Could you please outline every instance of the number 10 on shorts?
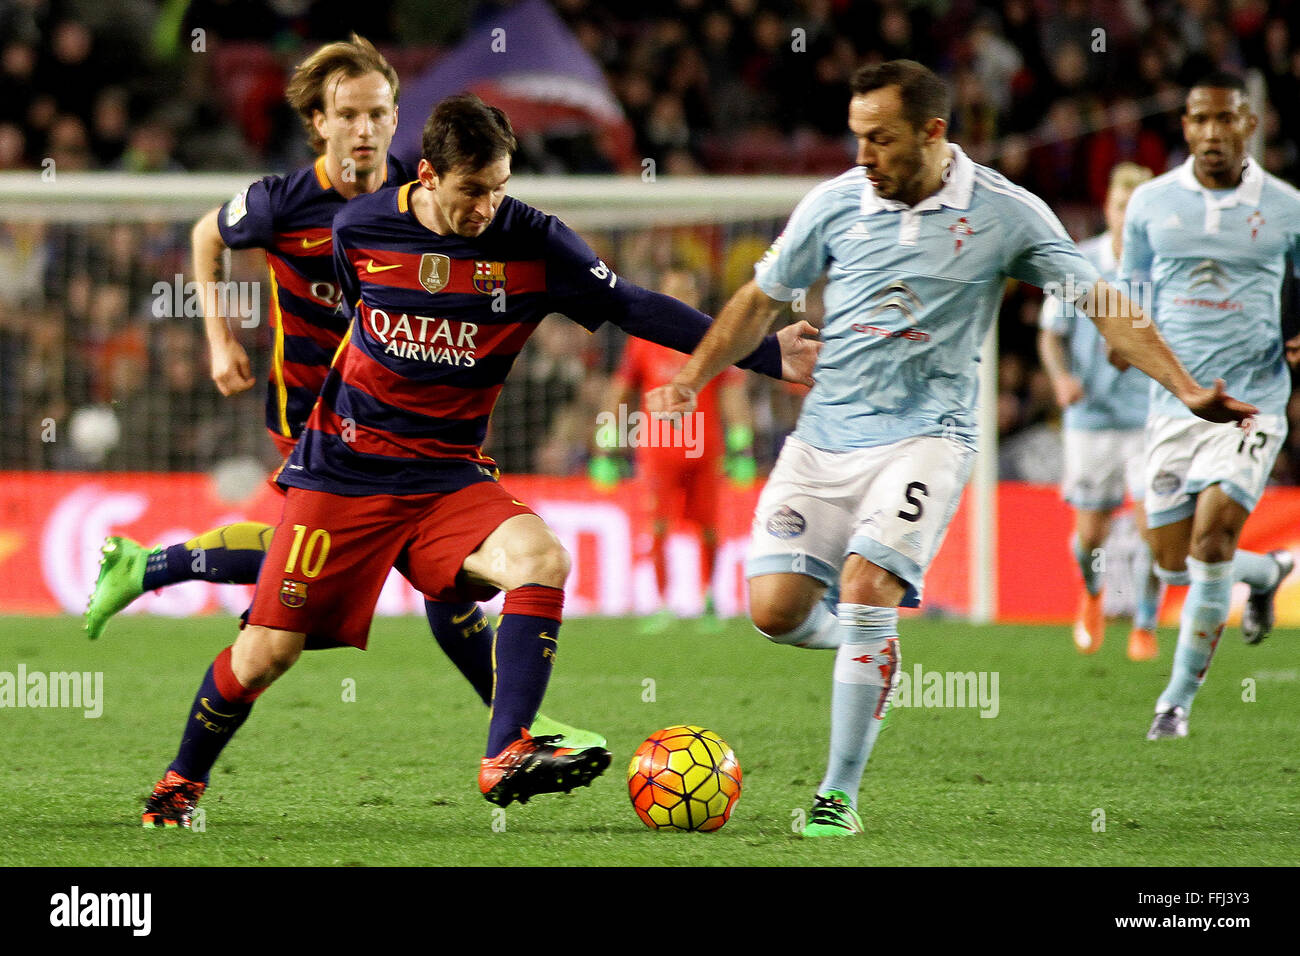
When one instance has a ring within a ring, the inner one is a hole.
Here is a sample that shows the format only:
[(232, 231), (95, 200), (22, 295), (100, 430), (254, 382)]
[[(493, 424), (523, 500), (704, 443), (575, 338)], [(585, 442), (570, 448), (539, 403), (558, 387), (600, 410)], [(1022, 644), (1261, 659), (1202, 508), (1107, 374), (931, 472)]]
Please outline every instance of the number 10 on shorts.
[(296, 524), (292, 527), (294, 536), (284, 570), (286, 574), (294, 574), (296, 565), (301, 555), (301, 575), (312, 579), (319, 575), (327, 558), (330, 548), (330, 533), (323, 529), (315, 529), (308, 535), (306, 525)]

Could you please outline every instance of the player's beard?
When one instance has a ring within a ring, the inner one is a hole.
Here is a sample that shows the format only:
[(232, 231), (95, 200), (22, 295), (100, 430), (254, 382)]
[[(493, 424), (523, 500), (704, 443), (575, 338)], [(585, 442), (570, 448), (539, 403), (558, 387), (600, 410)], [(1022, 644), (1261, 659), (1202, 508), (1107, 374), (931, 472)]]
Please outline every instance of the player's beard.
[(890, 173), (886, 175), (885, 180), (876, 190), (877, 194), (884, 199), (903, 202), (909, 205), (914, 205), (923, 180), (924, 154), (924, 143), (917, 143), (914, 149), (898, 157), (892, 165)]

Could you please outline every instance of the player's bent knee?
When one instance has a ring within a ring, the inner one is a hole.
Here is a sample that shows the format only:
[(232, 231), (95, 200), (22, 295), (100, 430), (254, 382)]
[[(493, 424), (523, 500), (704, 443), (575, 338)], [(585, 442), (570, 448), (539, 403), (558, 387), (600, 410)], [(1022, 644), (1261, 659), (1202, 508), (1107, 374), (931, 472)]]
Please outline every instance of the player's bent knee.
[(303, 635), (257, 626), (250, 626), (242, 632), (232, 648), (231, 657), (231, 667), (235, 677), (243, 686), (251, 690), (267, 687), (285, 673), (300, 657), (305, 639)]
[(524, 584), (538, 584), (558, 588), (564, 587), (571, 569), (571, 558), (565, 547), (555, 543), (549, 546), (534, 550), (518, 556), (512, 561), (512, 576), (515, 587)]
[(798, 631), (808, 617), (811, 609), (798, 606), (762, 604), (764, 605), (751, 605), (751, 618), (755, 627), (770, 640), (776, 643), (794, 643), (785, 639)]
[(1223, 529), (1214, 529), (1204, 533), (1199, 533), (1194, 536), (1191, 549), (1192, 554), (1205, 563), (1218, 563), (1231, 560), (1236, 550), (1237, 535), (1235, 530)]

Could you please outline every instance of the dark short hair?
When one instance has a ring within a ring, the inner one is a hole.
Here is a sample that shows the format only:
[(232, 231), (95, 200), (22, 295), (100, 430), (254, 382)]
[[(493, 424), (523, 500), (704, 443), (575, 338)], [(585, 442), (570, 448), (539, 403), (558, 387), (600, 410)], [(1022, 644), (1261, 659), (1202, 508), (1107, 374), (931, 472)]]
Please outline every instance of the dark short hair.
[(1237, 90), (1244, 95), (1248, 92), (1244, 79), (1238, 75), (1227, 71), (1217, 70), (1203, 76), (1192, 85), (1191, 89), (1200, 88), (1225, 89)]
[(477, 95), (467, 93), (448, 97), (436, 106), (424, 128), (422, 136), (422, 157), (429, 162), (440, 176), (458, 167), (466, 167), (474, 172), (504, 157), (512, 156), (517, 148), (517, 141), (507, 116), (502, 110), (484, 103)]
[(863, 66), (854, 73), (850, 81), (851, 93), (856, 96), (889, 86), (899, 86), (904, 117), (914, 129), (920, 129), (931, 118), (939, 118), (947, 122), (950, 114), (950, 93), (943, 80), (923, 64), (912, 60), (895, 60), (879, 64)]

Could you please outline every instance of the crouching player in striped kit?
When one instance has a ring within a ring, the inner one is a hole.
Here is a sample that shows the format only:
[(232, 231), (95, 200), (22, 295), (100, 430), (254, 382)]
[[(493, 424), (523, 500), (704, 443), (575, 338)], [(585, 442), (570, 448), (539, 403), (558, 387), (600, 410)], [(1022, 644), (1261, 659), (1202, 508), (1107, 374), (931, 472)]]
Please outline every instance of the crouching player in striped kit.
[[(608, 765), (611, 755), (601, 747), (570, 748), (526, 730), (541, 704), (557, 651), (569, 557), (545, 522), (499, 484), (495, 463), (481, 452), (491, 410), (516, 356), (545, 315), (559, 311), (592, 331), (607, 320), (634, 334), (686, 352), (698, 345), (709, 318), (677, 301), (622, 281), (563, 223), (504, 195), (516, 141), (505, 114), (468, 95), (439, 103), (425, 128), (417, 181), (351, 200), (334, 218), (333, 251), (341, 295), (351, 323), (300, 438), (278, 479), (287, 489), (284, 509), (261, 571), (247, 626), (208, 670), (187, 719), (179, 752), (145, 808), (145, 823), (186, 826), (218, 756), (260, 695), (308, 649), (344, 645), (365, 648), (375, 603), (390, 568), (397, 567), (417, 589), (436, 600), (481, 599), (505, 591), (503, 615), (493, 643), (494, 677), (487, 747), (478, 784), (486, 799), (499, 805), (589, 784)], [(762, 342), (742, 364), (773, 376), (808, 382), (818, 348), (808, 323), (796, 323)]]
[(1148, 322), (1134, 320), (1129, 302), (1109, 291), (1043, 202), (990, 169), (979, 166), (946, 139), (949, 94), (939, 77), (917, 62), (897, 61), (862, 68), (852, 77), (848, 125), (858, 141), (857, 167), (817, 187), (803, 199), (749, 282), (734, 295), (681, 373), (649, 396), (652, 411), (689, 413), (699, 388), (758, 340), (778, 301), (789, 301), (828, 271), (823, 349), (795, 431), (787, 441), (756, 508), (749, 555), (750, 613), (757, 628), (775, 642), (813, 648), (838, 648), (832, 683), (830, 757), (804, 836), (856, 835), (864, 826), (856, 810), (858, 790), (900, 669), (897, 607), (919, 604), (925, 571), (937, 550), (969, 473), (976, 435), (974, 412), (979, 348), (995, 316), (1006, 278), (1076, 290), (1069, 298), (1086, 311), (1118, 354), (1153, 377), (1202, 417), (1220, 421), (1244, 418), (1255, 409), (1194, 381)]

